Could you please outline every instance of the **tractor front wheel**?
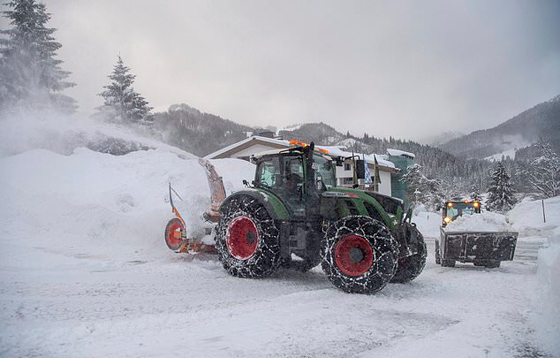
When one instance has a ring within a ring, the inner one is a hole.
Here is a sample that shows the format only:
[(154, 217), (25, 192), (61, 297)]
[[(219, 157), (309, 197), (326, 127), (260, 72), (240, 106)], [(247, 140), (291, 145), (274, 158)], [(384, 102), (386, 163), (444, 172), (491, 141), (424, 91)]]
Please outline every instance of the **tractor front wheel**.
[(322, 252), (323, 257), (322, 268), (331, 282), (341, 290), (351, 293), (364, 293), (371, 294), (381, 290), (391, 279), (397, 270), (398, 244), (389, 231), (381, 222), (366, 216), (350, 216), (339, 220), (330, 225), (325, 236), (325, 246)]
[(425, 267), (427, 255), (427, 248), (423, 236), (415, 225), (408, 225), (408, 235), (411, 235), (416, 238), (412, 240), (417, 243), (417, 253), (413, 255), (399, 259), (397, 271), (391, 280), (392, 283), (406, 283), (411, 281), (418, 277)]
[(260, 278), (271, 274), (278, 268), (280, 261), (279, 231), (276, 224), (262, 203), (246, 195), (241, 195), (231, 198), (225, 203), (220, 220), (216, 228), (216, 247), (219, 259), (225, 269), (233, 276), (242, 277)]

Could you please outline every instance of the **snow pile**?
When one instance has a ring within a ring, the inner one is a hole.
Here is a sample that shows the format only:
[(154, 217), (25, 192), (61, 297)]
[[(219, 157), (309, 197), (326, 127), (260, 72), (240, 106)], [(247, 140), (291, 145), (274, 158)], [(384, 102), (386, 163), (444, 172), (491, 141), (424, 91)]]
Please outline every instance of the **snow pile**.
[(464, 215), (458, 218), (447, 225), (446, 230), (451, 232), (455, 231), (462, 232), (489, 232), (512, 231), (510, 224), (506, 221), (506, 217), (502, 214), (486, 211), (479, 214), (468, 215)]
[[(153, 140), (145, 140), (154, 149), (138, 150), (119, 156), (101, 153), (80, 146), (65, 155), (44, 149), (32, 149), (19, 154), (0, 157), (0, 216), (3, 224), (0, 228), (0, 241), (4, 251), (0, 266), (21, 266), (35, 261), (28, 253), (30, 246), (68, 255), (95, 254), (114, 256), (148, 256), (169, 251), (163, 241), (163, 231), (167, 222), (172, 216), (168, 196), (169, 181), (185, 201), (174, 200), (187, 223), (189, 235), (202, 235), (206, 225), (201, 216), (203, 212), (209, 209), (210, 193), (204, 170), (198, 163), (196, 156)], [(243, 188), (242, 179), (254, 179), (254, 165), (238, 159), (222, 159), (213, 161), (219, 174), (223, 176), (227, 194)], [(66, 131), (68, 142), (80, 143), (82, 135)], [(32, 132), (41, 148), (49, 142), (48, 138)], [(111, 132), (112, 136), (120, 140), (116, 132)]]
[(539, 325), (542, 331), (540, 337), (543, 344), (552, 352), (560, 352), (560, 342), (557, 337), (560, 337), (560, 228), (557, 228), (552, 234), (549, 247), (540, 249), (538, 253), (538, 274), (539, 286), (541, 289), (541, 296), (545, 304), (541, 305), (542, 310), (540, 318), (541, 322)]
[(544, 199), (544, 207), (546, 219), (545, 223), (543, 216), (543, 202), (540, 200), (535, 200), (528, 198), (526, 198), (508, 213), (508, 217), (513, 226), (513, 228), (521, 233), (530, 235), (542, 232), (548, 236), (552, 230), (560, 226), (560, 196)]

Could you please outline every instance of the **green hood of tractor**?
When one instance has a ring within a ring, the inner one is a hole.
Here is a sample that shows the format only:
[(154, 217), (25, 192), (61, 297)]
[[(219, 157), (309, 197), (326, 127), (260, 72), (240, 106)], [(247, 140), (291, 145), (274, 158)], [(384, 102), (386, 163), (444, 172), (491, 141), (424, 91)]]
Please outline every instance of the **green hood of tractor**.
[[(371, 214), (372, 206), (387, 226), (391, 231), (402, 222), (403, 213), (403, 207), (402, 202), (398, 199), (376, 193), (367, 192), (363, 190), (339, 187), (331, 187), (328, 191), (323, 193), (323, 196), (335, 196), (339, 198), (339, 210), (343, 216), (356, 214), (370, 216), (375, 216)], [(351, 201), (353, 207), (348, 207), (348, 201)]]

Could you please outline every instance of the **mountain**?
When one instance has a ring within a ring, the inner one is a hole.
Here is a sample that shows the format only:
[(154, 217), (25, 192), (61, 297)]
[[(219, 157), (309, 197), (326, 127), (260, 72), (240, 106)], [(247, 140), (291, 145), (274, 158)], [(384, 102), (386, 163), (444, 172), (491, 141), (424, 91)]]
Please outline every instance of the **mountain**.
[(155, 114), (155, 130), (164, 142), (199, 156), (203, 156), (234, 143), (247, 138), (247, 135), (253, 133), (254, 129), (250, 127), (238, 124), (234, 122), (212, 114), (202, 112), (185, 104), (171, 105), (168, 111)]
[(459, 138), (465, 135), (466, 134), (461, 132), (455, 131), (445, 131), (445, 132), (432, 136), (430, 136), (418, 141), (419, 143), (424, 144), (430, 145), (436, 147), (437, 147), (449, 141), (454, 139)]
[(510, 151), (527, 147), (541, 139), (549, 140), (558, 153), (560, 150), (560, 95), (548, 101), (539, 104), (525, 111), (503, 123), (495, 127), (489, 129), (476, 131), (468, 135), (451, 140), (438, 147), (454, 155), (467, 158), (477, 158), (481, 159)]

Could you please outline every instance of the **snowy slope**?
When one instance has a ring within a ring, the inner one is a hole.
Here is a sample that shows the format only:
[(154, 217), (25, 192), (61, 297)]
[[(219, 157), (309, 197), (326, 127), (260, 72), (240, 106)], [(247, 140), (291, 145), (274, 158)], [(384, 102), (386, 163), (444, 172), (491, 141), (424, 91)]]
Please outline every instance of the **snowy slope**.
[[(209, 206), (208, 188), (203, 170), (191, 155), (117, 128), (93, 125), (91, 132), (80, 127), (74, 132), (46, 129), (64, 140), (51, 142), (34, 132), (35, 139), (14, 151), (11, 145), (0, 159), (0, 247), (0, 357), (385, 357), (450, 357), (500, 357), (555, 354), (553, 341), (555, 325), (545, 325), (540, 306), (554, 299), (554, 284), (546, 284), (546, 300), (540, 294), (535, 251), (548, 241), (548, 231), (541, 236), (520, 238), (517, 259), (493, 270), (458, 264), (456, 269), (437, 267), (433, 259), (433, 238), (437, 235), (440, 219), (436, 213), (418, 212), (414, 219), (427, 238), (429, 253), (427, 268), (417, 280), (407, 285), (391, 284), (375, 296), (351, 295), (335, 290), (318, 267), (306, 274), (283, 270), (264, 280), (237, 279), (228, 275), (214, 256), (185, 256), (169, 251), (163, 241), (163, 228), (171, 215), (167, 195), (167, 184), (170, 180), (184, 200), (179, 210), (186, 215), (190, 232), (201, 231), (204, 225), (199, 215)], [(96, 132), (141, 143), (154, 149), (139, 150), (120, 156), (98, 153), (82, 146), (94, 141)], [(229, 192), (240, 189), (242, 179), (252, 179), (254, 165), (233, 159), (213, 161)], [(544, 260), (540, 276), (553, 280), (555, 257)]]

